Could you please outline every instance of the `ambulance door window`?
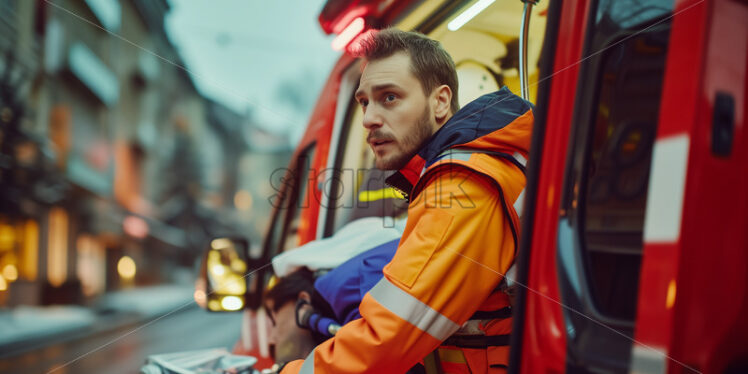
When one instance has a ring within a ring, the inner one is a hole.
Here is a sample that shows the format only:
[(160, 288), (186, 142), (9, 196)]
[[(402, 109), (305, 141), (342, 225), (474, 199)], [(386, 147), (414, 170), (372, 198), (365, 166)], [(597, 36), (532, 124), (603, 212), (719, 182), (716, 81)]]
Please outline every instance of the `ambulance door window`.
[(603, 0), (596, 4), (586, 38), (585, 60), (580, 71), (569, 167), (567, 171), (559, 232), (558, 252), (560, 268), (562, 297), (565, 305), (584, 315), (566, 311), (570, 361), (573, 368), (596, 368), (600, 370), (627, 371), (637, 306), (638, 284), (642, 253), (642, 238), (653, 142), (656, 133), (670, 29), (669, 17), (672, 13), (672, 0), (639, 2)]
[(275, 209), (270, 225), (269, 234), (264, 244), (262, 258), (258, 261), (251, 264), (252, 269), (259, 269), (257, 277), (250, 282), (250, 297), (249, 304), (250, 308), (257, 308), (260, 304), (262, 291), (267, 285), (273, 273), (272, 267), (267, 266), (275, 256), (284, 251), (298, 246), (298, 230), (301, 213), (304, 207), (309, 206), (307, 194), (311, 169), (315, 154), (316, 144), (312, 144), (302, 151), (288, 171), (273, 182), (276, 187), (281, 187), (279, 193), (272, 202)]
[(374, 167), (374, 155), (366, 141), (366, 131), (363, 126), (363, 113), (361, 107), (353, 100), (349, 105), (349, 113), (340, 138), (341, 146), (336, 157), (335, 172), (330, 192), (328, 223), (327, 227), (330, 231), (325, 233), (326, 236), (332, 234), (351, 220), (357, 200), (358, 193), (362, 185), (363, 177), (368, 170)]
[(279, 252), (290, 250), (299, 246), (298, 235), (299, 228), (301, 224), (301, 214), (304, 209), (309, 207), (311, 203), (311, 198), (308, 194), (308, 188), (310, 183), (314, 182), (309, 180), (315, 155), (316, 146), (313, 144), (305, 149), (298, 157), (295, 171), (291, 176), (293, 179), (293, 187), (291, 190), (291, 199), (286, 209), (286, 215), (283, 232), (282, 247), (278, 247)]
[(269, 259), (283, 251), (295, 246), (301, 213), (304, 207), (309, 206), (309, 198), (307, 194), (310, 172), (316, 146), (313, 144), (300, 154), (293, 166), (293, 168), (285, 173), (278, 182), (283, 187), (272, 203), (277, 208), (272, 220), (268, 239), (265, 249), (265, 258)]

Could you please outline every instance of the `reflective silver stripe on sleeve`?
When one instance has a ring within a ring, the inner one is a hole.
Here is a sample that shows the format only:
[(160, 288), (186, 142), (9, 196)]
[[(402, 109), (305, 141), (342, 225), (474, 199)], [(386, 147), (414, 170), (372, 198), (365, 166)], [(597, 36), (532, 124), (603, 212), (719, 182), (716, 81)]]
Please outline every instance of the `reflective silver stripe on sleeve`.
[(305, 360), (301, 367), (299, 371), (299, 374), (313, 374), (314, 372), (314, 356), (315, 350), (312, 350)]
[(525, 157), (523, 156), (519, 152), (515, 152), (513, 155), (514, 158), (522, 165), (526, 167), (527, 165), (527, 161)]
[(453, 334), (459, 327), (459, 325), (393, 284), (384, 276), (368, 293), (381, 305), (396, 315), (437, 339), (443, 341)]
[(525, 193), (525, 189), (523, 189), (517, 199), (513, 205), (513, 207), (519, 218), (520, 216), (520, 219), (522, 215), (522, 211), (524, 203)]

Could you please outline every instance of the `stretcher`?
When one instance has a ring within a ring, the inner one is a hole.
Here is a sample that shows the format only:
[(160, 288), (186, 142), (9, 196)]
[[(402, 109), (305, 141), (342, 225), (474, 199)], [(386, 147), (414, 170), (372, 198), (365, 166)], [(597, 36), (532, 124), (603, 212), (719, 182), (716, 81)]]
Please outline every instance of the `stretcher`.
[(140, 374), (223, 374), (229, 373), (236, 374), (254, 374), (258, 372), (252, 368), (257, 362), (256, 357), (235, 355), (223, 348), (210, 349), (179, 352), (175, 353), (151, 355), (147, 357), (145, 365), (141, 367)]

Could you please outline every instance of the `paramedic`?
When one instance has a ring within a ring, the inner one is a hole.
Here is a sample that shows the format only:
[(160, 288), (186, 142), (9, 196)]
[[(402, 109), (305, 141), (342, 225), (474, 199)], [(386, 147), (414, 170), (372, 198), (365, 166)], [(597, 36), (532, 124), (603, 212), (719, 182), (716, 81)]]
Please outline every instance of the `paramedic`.
[(355, 97), (364, 111), (363, 125), (368, 133), (367, 141), (375, 154), (377, 168), (398, 171), (386, 180), (409, 200), (407, 223), (394, 257), (383, 269), (384, 277), (363, 297), (359, 309), (361, 317), (342, 326), (334, 336), (316, 347), (304, 360), (294, 361), (285, 366), (282, 373), (403, 373), (421, 361), (427, 369), (440, 364), (443, 371), (483, 373), (492, 372), (502, 373), (506, 370), (511, 319), (508, 297), (498, 289), (503, 276), (514, 260), (519, 221), (512, 206), (525, 185), (524, 167), (516, 158), (527, 157), (533, 120), (532, 106), (505, 88), (477, 99), (458, 111), (455, 63), (438, 42), (416, 33), (387, 29), (364, 41), (362, 51), (365, 64)]

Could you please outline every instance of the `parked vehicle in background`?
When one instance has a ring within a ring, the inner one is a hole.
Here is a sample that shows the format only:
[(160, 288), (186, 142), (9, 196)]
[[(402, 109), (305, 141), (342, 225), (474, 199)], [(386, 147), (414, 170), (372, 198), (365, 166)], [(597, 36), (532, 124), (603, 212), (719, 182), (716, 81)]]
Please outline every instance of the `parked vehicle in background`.
[[(639, 372), (643, 373), (742, 372), (748, 370), (748, 311), (748, 233), (748, 164), (746, 118), (748, 3), (736, 0), (630, 1), (541, 1), (531, 8), (527, 36), (527, 96), (536, 106), (516, 279), (520, 285), (514, 313), (510, 372)], [(349, 203), (361, 188), (360, 179), (345, 173), (373, 167), (373, 157), (366, 143), (361, 110), (353, 98), (360, 74), (360, 63), (349, 52), (368, 31), (391, 25), (404, 30), (417, 30), (441, 42), (457, 64), (461, 105), (505, 85), (518, 94), (521, 90), (519, 58), (524, 4), (521, 0), (475, 1), (445, 1), (329, 0), (318, 17), (324, 32), (338, 35), (332, 46), (346, 49), (330, 75), (287, 171), (277, 176), (276, 206), (260, 255), (245, 254), (248, 269), (254, 269), (242, 298), (245, 319), (235, 352), (259, 357), (258, 367), (270, 364), (266, 320), (259, 298), (271, 274), (270, 259), (277, 254), (330, 235), (351, 220)]]

